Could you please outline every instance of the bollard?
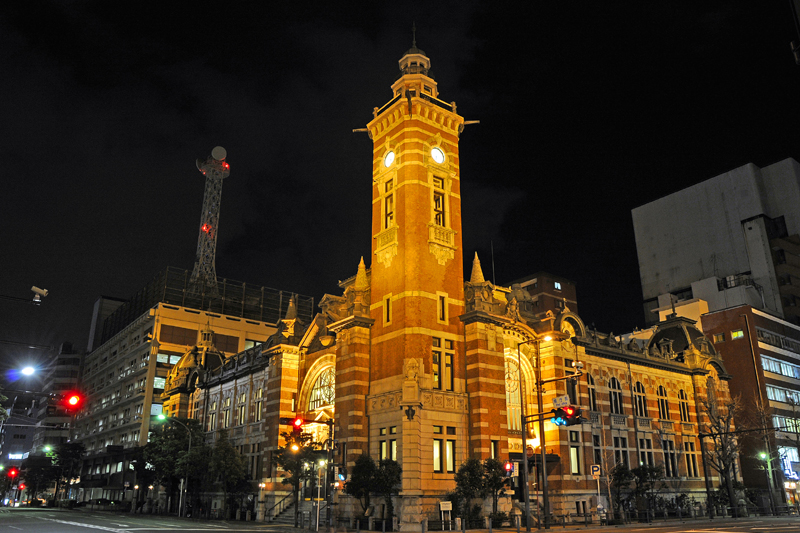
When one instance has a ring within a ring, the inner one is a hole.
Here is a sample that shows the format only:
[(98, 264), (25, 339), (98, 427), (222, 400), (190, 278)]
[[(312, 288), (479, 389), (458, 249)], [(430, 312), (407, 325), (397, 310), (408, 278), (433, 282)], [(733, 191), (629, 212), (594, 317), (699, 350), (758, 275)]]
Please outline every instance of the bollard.
[(461, 518), (461, 529), (462, 533), (465, 533), (466, 531), (467, 522), (467, 518)]
[(489, 533), (492, 533), (492, 521), (491, 517), (485, 517), (485, 522), (487, 526)]
[(360, 533), (360, 519), (356, 519), (356, 533)]
[(423, 519), (421, 523), (421, 531), (422, 533), (426, 533), (428, 528), (428, 521), (427, 519)]
[(517, 533), (520, 533), (521, 523), (521, 515), (515, 515), (515, 520)]
[(382, 532), (385, 533), (386, 533), (386, 521), (384, 518), (382, 521)]

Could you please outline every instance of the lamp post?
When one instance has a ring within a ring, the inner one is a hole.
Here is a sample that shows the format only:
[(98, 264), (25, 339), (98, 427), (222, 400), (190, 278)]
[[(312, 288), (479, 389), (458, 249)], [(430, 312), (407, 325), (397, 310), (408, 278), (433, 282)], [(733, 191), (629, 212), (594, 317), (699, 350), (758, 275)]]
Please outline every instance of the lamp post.
[[(544, 417), (539, 416), (539, 429), (540, 445), (542, 466), (541, 470), (542, 480), (542, 489), (544, 528), (549, 530), (549, 509), (548, 486), (546, 462), (546, 450), (545, 427)], [(543, 384), (541, 368), (541, 342), (537, 340), (536, 347), (536, 356), (537, 360), (536, 369), (537, 403), (539, 413), (543, 413)], [(552, 337), (546, 336), (543, 340), (548, 341), (552, 340)]]
[(190, 428), (184, 423), (176, 419), (166, 417), (163, 413), (158, 415), (158, 420), (165, 420), (169, 422), (174, 422), (182, 426), (188, 431), (189, 441), (187, 452), (187, 461), (185, 475), (182, 481), (181, 486), (179, 506), (179, 516), (185, 516), (185, 510), (186, 498), (184, 493), (187, 492), (188, 476), (188, 471), (189, 467), (188, 462), (188, 456), (191, 452), (192, 440), (192, 434)]
[(257, 503), (258, 507), (256, 520), (259, 521), (266, 520), (265, 513), (265, 503), (263, 493), (266, 487), (266, 482), (261, 482), (258, 484), (259, 488), (258, 502)]
[(521, 362), (521, 345), (531, 342), (531, 340), (527, 340), (517, 344), (518, 358), (518, 382), (520, 399), (521, 415), (522, 450), (523, 460), (523, 494), (525, 506), (526, 532), (531, 532), (530, 519), (530, 503), (528, 481), (527, 441), (527, 430), (525, 404), (525, 400), (523, 390), (522, 369)]

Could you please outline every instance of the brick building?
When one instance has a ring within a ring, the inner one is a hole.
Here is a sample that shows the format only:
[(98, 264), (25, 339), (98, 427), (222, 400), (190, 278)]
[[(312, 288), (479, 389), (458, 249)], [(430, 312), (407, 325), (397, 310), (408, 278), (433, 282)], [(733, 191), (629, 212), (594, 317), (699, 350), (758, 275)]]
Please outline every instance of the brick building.
[[(670, 485), (667, 498), (687, 491), (700, 501), (706, 498), (697, 428), (703, 417), (699, 401), (710, 396), (723, 406), (728, 397), (728, 374), (718, 354), (690, 319), (674, 318), (663, 322), (647, 340), (622, 341), (619, 337), (588, 331), (573, 309), (574, 283), (542, 273), (535, 278), (561, 283), (559, 298), (552, 298), (553, 309), (536, 308), (530, 286), (499, 287), (486, 280), (476, 255), (468, 282), (464, 277), (461, 217), (459, 138), (464, 123), (454, 104), (442, 101), (429, 70), (431, 60), (414, 46), (400, 58), (400, 77), (393, 83), (391, 100), (375, 110), (366, 129), (373, 143), (371, 266), (362, 259), (354, 275), (340, 283), (341, 293), (322, 297), (319, 314), (310, 319), (300, 318), (291, 306), (266, 342), (220, 360), (202, 357), (214, 347), (214, 337), (183, 356), (167, 377), (163, 405), (172, 416), (193, 416), (205, 424), (211, 442), (225, 429), (265, 485), (265, 510), (289, 494), (272, 454), (282, 445), (280, 418), (298, 416), (318, 422), (307, 427), (319, 443), (327, 440), (330, 420), (337, 444), (333, 462), (351, 469), (360, 454), (396, 459), (403, 468), (402, 488), (395, 505), (403, 530), (419, 529), (421, 519), (438, 516), (437, 505), (454, 486), (454, 472), (468, 457), (519, 459), (523, 451), (520, 411), (536, 411), (535, 370), (540, 362), (542, 378), (563, 377), (577, 360), (585, 363), (586, 377), (553, 383), (544, 389), (543, 404), (548, 411), (555, 397), (567, 394), (587, 412), (588, 423), (566, 429), (547, 423), (544, 436), (553, 511), (559, 514), (581, 512), (596, 504), (597, 485), (589, 466), (646, 463), (665, 465)], [(342, 494), (336, 494), (338, 519), (360, 514), (360, 508)], [(532, 449), (540, 437), (538, 427), (528, 427)], [(531, 489), (541, 487), (531, 478)]]

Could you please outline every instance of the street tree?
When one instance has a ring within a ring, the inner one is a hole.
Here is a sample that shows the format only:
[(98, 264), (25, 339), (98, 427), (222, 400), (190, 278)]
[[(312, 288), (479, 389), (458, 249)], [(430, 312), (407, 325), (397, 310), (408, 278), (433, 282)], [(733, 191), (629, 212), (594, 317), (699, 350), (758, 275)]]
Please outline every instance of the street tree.
[(708, 447), (707, 459), (713, 469), (718, 472), (727, 493), (727, 499), (733, 507), (736, 515), (737, 501), (733, 474), (736, 461), (739, 455), (741, 444), (734, 434), (734, 419), (740, 416), (742, 411), (742, 401), (740, 396), (735, 396), (723, 403), (706, 399), (700, 399), (701, 409), (705, 419), (705, 426), (703, 431), (711, 440), (712, 445)]
[(655, 490), (659, 487), (659, 483), (663, 484), (664, 476), (664, 468), (660, 465), (654, 465), (644, 464), (630, 470), (634, 484), (630, 497), (640, 499), (646, 500), (648, 509), (652, 511), (655, 507)]
[[(172, 423), (169, 418), (160, 423), (151, 423), (149, 441), (145, 447), (143, 458), (145, 462), (151, 466), (155, 482), (166, 488), (168, 494), (173, 495), (177, 492), (179, 485), (179, 479), (186, 475), (186, 461), (184, 457), (189, 453), (190, 433), (193, 447), (200, 447), (204, 445), (204, 433), (199, 421), (192, 419), (181, 419), (175, 419), (184, 424)], [(179, 502), (179, 498), (171, 498), (175, 505)]]
[(483, 490), (485, 494), (491, 495), (492, 499), (492, 513), (495, 514), (498, 512), (498, 499), (505, 494), (505, 489), (510, 485), (510, 479), (506, 474), (502, 462), (496, 459), (490, 458), (484, 461), (483, 466), (483, 478), (482, 482)]
[(276, 451), (275, 460), (286, 474), (282, 480), (283, 483), (291, 485), (294, 493), (295, 521), (295, 528), (298, 524), (299, 509), (298, 504), (300, 486), (303, 481), (315, 478), (314, 471), (308, 469), (306, 465), (316, 463), (325, 457), (325, 453), (318, 443), (313, 442), (312, 435), (307, 433), (281, 432), (285, 444)]
[(634, 477), (627, 465), (623, 463), (616, 463), (610, 471), (608, 475), (610, 482), (611, 489), (613, 494), (612, 503), (614, 508), (615, 516), (622, 517), (623, 504), (628, 500), (627, 495), (629, 491), (631, 482), (633, 481)]
[(389, 459), (380, 460), (379, 466), (375, 472), (373, 483), (373, 491), (383, 497), (386, 508), (387, 518), (391, 520), (394, 515), (394, 509), (392, 496), (399, 492), (402, 481), (402, 469), (396, 461)]
[(471, 458), (460, 465), (454, 477), (456, 484), (455, 494), (457, 495), (463, 520), (467, 520), (469, 516), (469, 510), (472, 500), (481, 497), (485, 494), (484, 485), (484, 465), (477, 458)]
[(211, 454), (210, 472), (213, 479), (217, 480), (224, 495), (224, 505), (223, 512), (224, 516), (228, 516), (229, 502), (229, 495), (236, 494), (242, 484), (247, 478), (247, 469), (245, 457), (233, 446), (228, 437), (227, 431), (221, 430), (218, 435)]
[(50, 456), (58, 474), (56, 479), (55, 500), (59, 499), (60, 486), (63, 483), (68, 489), (70, 481), (75, 478), (80, 469), (83, 457), (85, 453), (85, 447), (82, 443), (68, 442), (59, 444), (54, 447), (53, 451), (48, 454)]
[(21, 465), (21, 478), (24, 479), (28, 487), (28, 491), (34, 498), (38, 497), (39, 492), (57, 479), (58, 473), (51, 458), (46, 455), (30, 455)]
[(364, 512), (370, 507), (370, 497), (373, 487), (374, 480), (377, 469), (375, 462), (369, 454), (361, 454), (356, 460), (348, 479), (344, 487), (345, 493), (357, 499), (361, 505)]

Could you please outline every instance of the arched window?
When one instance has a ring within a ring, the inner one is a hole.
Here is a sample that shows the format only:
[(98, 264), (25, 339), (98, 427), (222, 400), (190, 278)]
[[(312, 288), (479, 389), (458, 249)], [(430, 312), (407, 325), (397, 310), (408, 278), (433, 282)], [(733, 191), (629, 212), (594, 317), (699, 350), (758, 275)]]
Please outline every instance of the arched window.
[(335, 398), (335, 380), (336, 374), (335, 369), (331, 367), (322, 372), (315, 383), (310, 395), (308, 409), (310, 411), (316, 410), (324, 407), (333, 405)]
[(659, 411), (659, 415), (660, 419), (665, 420), (670, 420), (669, 411), (669, 407), (666, 390), (663, 386), (659, 386), (657, 391), (658, 399)]
[(682, 388), (679, 392), (679, 403), (681, 422), (690, 422), (688, 398), (684, 390)]
[(645, 389), (641, 382), (637, 381), (634, 387), (634, 404), (635, 416), (640, 417), (648, 417), (647, 407), (647, 403), (645, 393)]
[(623, 399), (621, 385), (617, 378), (611, 378), (609, 381), (609, 390), (611, 409), (612, 414), (624, 414), (623, 403)]
[[(505, 379), (506, 399), (507, 421), (509, 431), (517, 432), (521, 432), (521, 420), (520, 385), (520, 375), (518, 363), (510, 358), (505, 358)], [(523, 381), (523, 397), (525, 387)]]
[(591, 374), (587, 373), (587, 380), (589, 399), (589, 407), (590, 411), (598, 411), (597, 406), (596, 391), (595, 380)]

